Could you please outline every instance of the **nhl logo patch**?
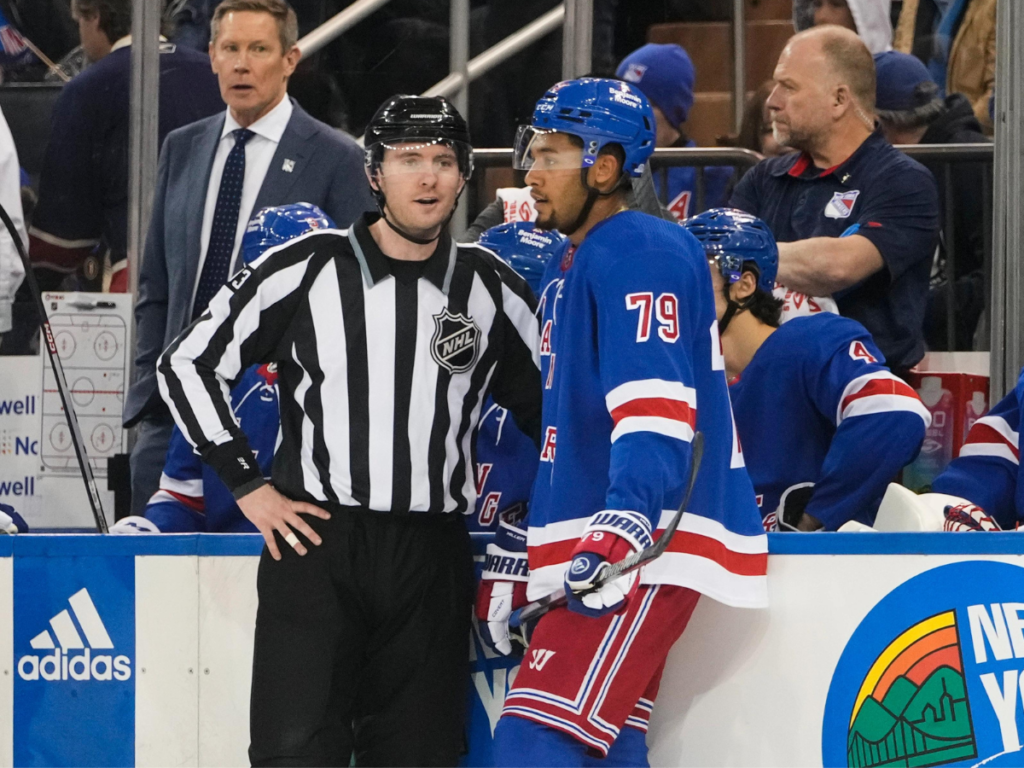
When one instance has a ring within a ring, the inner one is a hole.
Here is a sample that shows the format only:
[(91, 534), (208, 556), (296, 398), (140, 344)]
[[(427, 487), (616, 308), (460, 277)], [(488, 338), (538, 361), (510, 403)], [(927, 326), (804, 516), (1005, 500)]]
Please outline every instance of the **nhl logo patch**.
[(853, 190), (846, 192), (835, 192), (832, 198), (826, 206), (823, 214), (828, 218), (841, 219), (849, 218), (860, 192), (859, 190)]
[(481, 331), (472, 319), (462, 314), (453, 314), (446, 308), (433, 317), (435, 328), (430, 347), (432, 359), (441, 367), (453, 374), (461, 373), (470, 370), (476, 361)]

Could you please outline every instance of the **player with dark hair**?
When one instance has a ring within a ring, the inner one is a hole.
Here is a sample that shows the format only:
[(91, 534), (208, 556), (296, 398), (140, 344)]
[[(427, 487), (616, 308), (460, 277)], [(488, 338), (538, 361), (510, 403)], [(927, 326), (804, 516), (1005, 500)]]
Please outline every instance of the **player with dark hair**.
[[(508, 537), (528, 544), (528, 554), (496, 543), (489, 548), (477, 616), (494, 630), (522, 602), (513, 588), (529, 567), (527, 600), (565, 592), (568, 602), (541, 617), (495, 732), (497, 766), (585, 765), (590, 751), (617, 765), (646, 765), (645, 733), (667, 653), (687, 624), (701, 592), (734, 606), (759, 607), (766, 604), (766, 540), (734, 436), (707, 269), (700, 245), (678, 225), (625, 208), (625, 192), (643, 171), (654, 147), (654, 114), (645, 96), (625, 82), (585, 78), (554, 85), (537, 104), (531, 125), (520, 128), (515, 157), (536, 202), (539, 228), (564, 232), (573, 244), (563, 258), (550, 266), (541, 305), (544, 406), (541, 457), (526, 526)], [(612, 563), (650, 545), (680, 505), (690, 472), (691, 442), (697, 429), (705, 434), (704, 456), (691, 502), (666, 553), (653, 563), (598, 588), (595, 582)]]
[(735, 209), (715, 209), (686, 220), (682, 225), (701, 242), (710, 265), (725, 366), (744, 459), (761, 508), (765, 530), (835, 530), (852, 519), (870, 526), (889, 482), (918, 452), (931, 416), (911, 387), (890, 372), (870, 335), (858, 322), (829, 313), (794, 318), (779, 327), (780, 302), (771, 295), (778, 264), (778, 250), (770, 229), (760, 219)]
[[(359, 765), (455, 766), (461, 751), (474, 583), (471, 549), (463, 518), (475, 505), (474, 444), (483, 405), (488, 396), (510, 411), (525, 435), (538, 441), (541, 403), (535, 301), (527, 284), (489, 250), (454, 243), (446, 230), (472, 168), (468, 129), (463, 118), (447, 99), (396, 95), (381, 106), (365, 131), (366, 169), (380, 212), (363, 214), (350, 229), (307, 233), (241, 271), (210, 301), (207, 309), (165, 352), (158, 367), (162, 394), (187, 438), (219, 475), (266, 541), (258, 576), (259, 609), (255, 629), (249, 755), (253, 765), (349, 765), (352, 756)], [(250, 365), (277, 362), (282, 435), (268, 484), (248, 441), (231, 416), (225, 385)]]

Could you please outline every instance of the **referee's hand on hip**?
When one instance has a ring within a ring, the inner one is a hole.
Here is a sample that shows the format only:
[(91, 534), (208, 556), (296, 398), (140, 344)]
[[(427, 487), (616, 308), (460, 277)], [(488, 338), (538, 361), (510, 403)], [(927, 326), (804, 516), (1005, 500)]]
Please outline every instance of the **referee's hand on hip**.
[(307, 549), (297, 537), (295, 531), (299, 532), (314, 545), (319, 546), (322, 542), (321, 537), (300, 517), (298, 513), (309, 514), (325, 520), (330, 519), (330, 513), (310, 503), (290, 500), (281, 494), (272, 486), (268, 484), (260, 487), (237, 500), (238, 505), (244, 514), (258, 529), (264, 538), (271, 556), (276, 560), (281, 560), (281, 554), (274, 535), (276, 530), (299, 555), (307, 555)]

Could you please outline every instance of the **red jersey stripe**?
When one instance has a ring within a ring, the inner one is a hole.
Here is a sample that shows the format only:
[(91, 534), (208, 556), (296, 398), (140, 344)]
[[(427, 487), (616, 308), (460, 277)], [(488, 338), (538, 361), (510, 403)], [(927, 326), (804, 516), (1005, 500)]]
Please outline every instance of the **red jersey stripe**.
[(972, 427), (969, 432), (966, 444), (987, 444), (991, 443), (1000, 444), (1004, 444), (1009, 447), (1015, 457), (1019, 458), (1019, 449), (1010, 442), (1007, 438), (994, 428), (982, 422), (976, 422)]
[(867, 397), (882, 395), (894, 395), (918, 399), (916, 392), (907, 384), (899, 379), (884, 377), (869, 380), (860, 390), (844, 398), (841, 409), (843, 413), (854, 401)]
[(623, 418), (634, 417), (658, 417), (670, 419), (686, 423), (693, 427), (695, 426), (695, 411), (686, 402), (665, 398), (641, 398), (628, 401), (612, 410), (611, 415), (616, 426)]

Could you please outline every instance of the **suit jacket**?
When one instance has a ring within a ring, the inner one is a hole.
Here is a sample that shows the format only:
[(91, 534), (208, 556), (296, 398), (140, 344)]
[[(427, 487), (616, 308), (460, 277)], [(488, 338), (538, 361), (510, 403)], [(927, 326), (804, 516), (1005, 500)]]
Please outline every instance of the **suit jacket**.
[[(128, 393), (123, 416), (125, 427), (130, 427), (144, 417), (164, 410), (157, 387), (155, 367), (160, 353), (190, 324), (193, 290), (197, 282), (204, 208), (214, 156), (226, 116), (222, 113), (170, 132), (161, 150), (152, 216), (141, 264), (138, 297), (135, 309), (137, 336), (135, 379)], [(362, 151), (351, 138), (311, 117), (296, 104), (251, 211), (244, 213), (248, 217), (263, 207), (304, 201), (320, 206), (340, 227), (348, 227), (362, 212), (376, 209), (365, 176)], [(234, 268), (239, 268), (240, 252)]]

